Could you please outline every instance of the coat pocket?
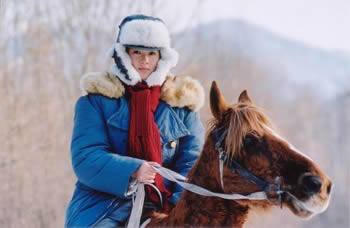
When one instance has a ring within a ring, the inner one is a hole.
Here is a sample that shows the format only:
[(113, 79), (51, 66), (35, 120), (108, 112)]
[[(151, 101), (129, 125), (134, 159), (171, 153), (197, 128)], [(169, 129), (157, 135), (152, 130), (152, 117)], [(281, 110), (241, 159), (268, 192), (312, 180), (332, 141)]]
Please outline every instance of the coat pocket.
[(113, 152), (122, 155), (126, 155), (127, 153), (128, 137), (128, 133), (129, 117), (120, 112), (118, 112), (114, 114), (107, 120), (108, 134), (109, 132), (109, 138), (113, 148)]

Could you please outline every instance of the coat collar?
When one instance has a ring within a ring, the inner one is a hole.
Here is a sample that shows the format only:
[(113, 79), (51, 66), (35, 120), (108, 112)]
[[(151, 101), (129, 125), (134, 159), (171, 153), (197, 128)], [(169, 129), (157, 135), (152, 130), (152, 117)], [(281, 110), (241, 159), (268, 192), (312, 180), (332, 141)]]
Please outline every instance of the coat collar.
[[(155, 113), (155, 120), (157, 124), (160, 134), (162, 143), (166, 143), (177, 139), (186, 135), (188, 135), (191, 133), (189, 131), (182, 121), (171, 107), (166, 103), (161, 100)], [(120, 104), (117, 111), (108, 118), (107, 122), (108, 124), (124, 131), (128, 131), (129, 127), (129, 119), (130, 117), (129, 110), (126, 99), (123, 97), (120, 102)]]
[[(161, 99), (173, 107), (180, 107), (178, 108), (186, 107), (193, 111), (197, 111), (203, 106), (204, 102), (204, 90), (198, 81), (188, 76), (167, 76), (165, 81), (162, 86), (161, 91)], [(96, 72), (86, 74), (81, 78), (80, 85), (82, 90), (87, 93), (96, 93), (111, 98), (115, 98), (117, 99), (123, 96), (125, 92), (125, 88), (119, 79), (113, 75), (107, 72)]]

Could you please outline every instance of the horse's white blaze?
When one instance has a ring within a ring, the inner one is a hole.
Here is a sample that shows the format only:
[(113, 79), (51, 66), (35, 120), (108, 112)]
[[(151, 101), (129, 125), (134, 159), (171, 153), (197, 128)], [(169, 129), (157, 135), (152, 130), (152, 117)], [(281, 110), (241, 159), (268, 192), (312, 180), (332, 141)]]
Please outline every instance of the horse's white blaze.
[(290, 149), (294, 151), (303, 156), (311, 161), (313, 161), (312, 159), (303, 153), (293, 146), (293, 145), (283, 138), (273, 130), (270, 127), (266, 126), (265, 126), (271, 133), (273, 135), (277, 138), (283, 141), (288, 145)]
[[(326, 210), (329, 204), (330, 199), (330, 195), (327, 199), (322, 199), (319, 195), (315, 195), (311, 197), (306, 201), (305, 202), (298, 199), (293, 195), (289, 194), (293, 199), (292, 202), (297, 209), (301, 212), (303, 211), (312, 213), (313, 215), (321, 213)], [(283, 138), (273, 130), (267, 126), (266, 125), (266, 129), (268, 129), (272, 135), (286, 143), (289, 147), (292, 150), (306, 158), (312, 161), (312, 159), (294, 147), (293, 145)]]

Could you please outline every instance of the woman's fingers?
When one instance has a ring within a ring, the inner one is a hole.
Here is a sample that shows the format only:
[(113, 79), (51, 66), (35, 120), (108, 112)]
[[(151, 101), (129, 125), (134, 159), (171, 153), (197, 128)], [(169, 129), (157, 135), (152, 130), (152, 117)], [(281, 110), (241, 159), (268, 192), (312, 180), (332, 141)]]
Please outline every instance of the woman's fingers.
[(139, 181), (145, 183), (154, 183), (155, 179), (155, 177), (153, 176), (148, 176), (144, 177), (141, 177)]
[(151, 164), (149, 165), (162, 166), (160, 164), (156, 162), (151, 161), (147, 163)]
[(148, 162), (145, 163), (147, 164), (145, 169), (145, 173), (150, 174), (155, 174), (156, 172), (152, 167), (150, 163)]
[(140, 168), (140, 172), (142, 173), (149, 174), (155, 173), (155, 171), (152, 167), (148, 162), (144, 162)]
[(152, 179), (148, 179), (143, 183), (154, 183), (155, 181), (155, 180), (151, 178)]
[(143, 163), (140, 167), (132, 176), (138, 180), (139, 181), (145, 183), (154, 183), (154, 180), (156, 175), (156, 171), (152, 168), (151, 164), (158, 164), (154, 162), (143, 162)]

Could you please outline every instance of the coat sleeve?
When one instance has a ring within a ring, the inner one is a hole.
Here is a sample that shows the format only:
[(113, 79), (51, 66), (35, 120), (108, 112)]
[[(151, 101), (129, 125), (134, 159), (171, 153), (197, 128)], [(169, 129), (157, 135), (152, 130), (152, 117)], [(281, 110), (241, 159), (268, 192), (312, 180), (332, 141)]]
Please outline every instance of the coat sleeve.
[(80, 182), (94, 189), (121, 197), (127, 197), (126, 193), (128, 190), (130, 176), (139, 168), (143, 161), (138, 159), (111, 153), (111, 146), (108, 137), (106, 124), (99, 103), (98, 96), (92, 95), (87, 95), (79, 99), (75, 108), (75, 112), (73, 132), (71, 146), (71, 150), (72, 166), (77, 177)]
[[(204, 129), (202, 124), (200, 120), (200, 117), (198, 112), (189, 111), (185, 117), (183, 122), (189, 131), (189, 135), (187, 135), (179, 139), (179, 147), (177, 153), (176, 153), (174, 162), (172, 166), (175, 172), (177, 172), (184, 176), (187, 176), (187, 174), (194, 164), (199, 155), (201, 151), (203, 146), (204, 136)], [(175, 190), (169, 200), (171, 203), (176, 204), (178, 201), (183, 191), (182, 187), (176, 184), (175, 186)]]

